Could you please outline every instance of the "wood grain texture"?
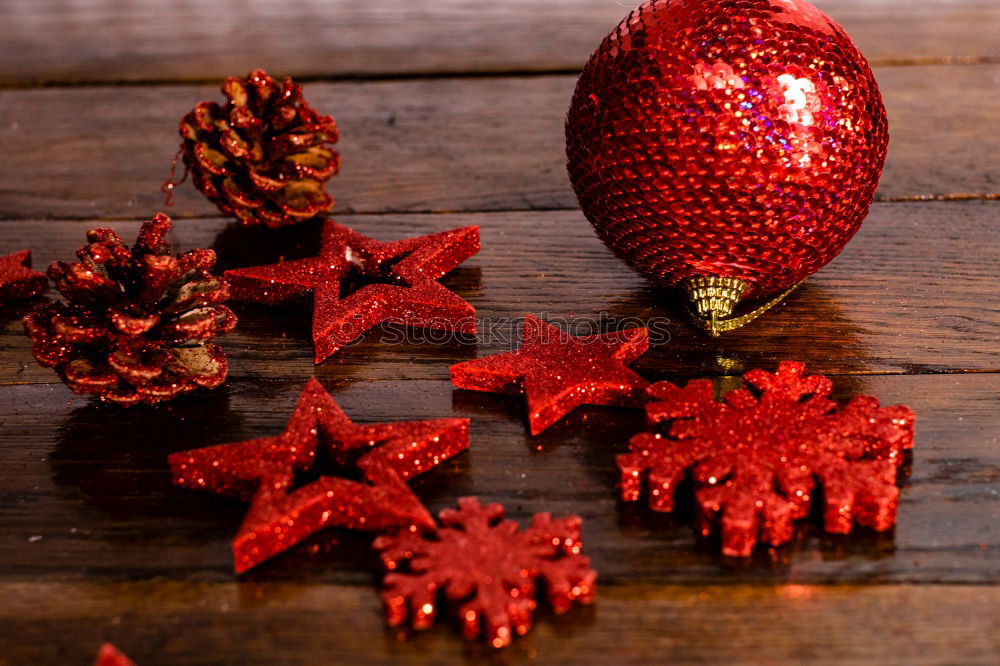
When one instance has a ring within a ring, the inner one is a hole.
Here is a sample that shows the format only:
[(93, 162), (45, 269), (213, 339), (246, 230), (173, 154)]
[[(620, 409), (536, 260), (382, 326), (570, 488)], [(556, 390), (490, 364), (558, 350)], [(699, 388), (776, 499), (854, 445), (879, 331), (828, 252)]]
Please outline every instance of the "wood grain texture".
[[(640, 410), (583, 407), (536, 438), (526, 434), (523, 402), (515, 398), (455, 390), (447, 380), (322, 382), (350, 416), (360, 422), (461, 416), (471, 418), (471, 449), (413, 481), (414, 490), (433, 512), (452, 506), (460, 496), (474, 495), (504, 504), (510, 516), (523, 522), (537, 511), (582, 515), (585, 549), (606, 584), (782, 582), (797, 583), (993, 583), (1000, 577), (1000, 410), (996, 409), (996, 374), (904, 376), (843, 376), (834, 378), (838, 400), (861, 392), (878, 396), (884, 404), (909, 404), (918, 415), (917, 441), (895, 531), (881, 535), (863, 530), (847, 537), (827, 536), (811, 521), (804, 521), (793, 544), (771, 551), (762, 548), (751, 562), (722, 559), (717, 540), (695, 538), (689, 505), (675, 516), (664, 516), (616, 500), (614, 456), (626, 450), (628, 437), (643, 428)], [(0, 386), (0, 465), (6, 478), (0, 496), (0, 582), (82, 582), (163, 579), (198, 582), (227, 582), (233, 579), (230, 543), (246, 508), (241, 502), (171, 486), (166, 456), (174, 451), (280, 433), (305, 382), (239, 380), (214, 393), (180, 399), (160, 408), (119, 409), (91, 404), (56, 385)], [(376, 567), (367, 535), (332, 529), (257, 568), (243, 579), (258, 582), (301, 582), (370, 585)], [(719, 388), (733, 388), (738, 382), (724, 379)]]
[[(446, 72), (573, 71), (580, 68), (600, 41), (639, 2), (606, 0), (504, 0), (492, 3), (475, 0), (308, 0), (279, 4), (260, 1), (218, 0), (163, 2), (152, 0), (124, 3), (113, 0), (68, 3), (55, 0), (7, 0), (0, 30), (0, 85), (92, 81), (211, 80), (261, 67), (287, 74), (312, 77), (432, 74)], [(907, 0), (817, 0), (817, 4), (846, 28), (864, 53), (876, 63), (971, 59), (1000, 56), (1000, 8), (990, 0), (928, 0), (918, 3)]]
[[(318, 584), (180, 584), (168, 582), (142, 582), (111, 585), (25, 583), (0, 585), (0, 622), (14, 630), (0, 637), (0, 664), (89, 664), (103, 639), (113, 640), (140, 664), (238, 664), (270, 666), (292, 664), (440, 664), (444, 663), (543, 664), (789, 664), (994, 664), (1000, 641), (1000, 627), (995, 610), (1000, 600), (1000, 588), (957, 586), (722, 586), (604, 587), (596, 607), (575, 610), (563, 618), (543, 617), (534, 630), (501, 654), (491, 654), (479, 645), (463, 645), (446, 626), (406, 639), (382, 628), (377, 598), (371, 589)], [(38, 603), (39, 599), (59, 599), (58, 603)]]
[[(571, 75), (533, 78), (457, 79), (354, 83), (311, 83), (305, 91), (316, 108), (335, 114), (342, 131), (343, 171), (329, 183), (339, 213), (353, 213), (575, 208), (576, 202), (565, 172), (563, 122), (575, 81)], [(160, 190), (179, 142), (175, 124), (198, 100), (219, 98), (214, 86), (133, 88), (109, 87), (0, 92), (0, 154), (17, 155), (16, 172), (0, 184), (0, 218), (61, 217), (132, 217), (153, 212), (164, 204)], [(889, 158), (878, 197), (884, 199), (961, 194), (981, 195), (1000, 192), (994, 156), (1000, 151), (1000, 133), (990, 131), (1000, 102), (1000, 65), (885, 68), (877, 72), (890, 115), (891, 137)], [(175, 216), (213, 215), (218, 211), (188, 183), (177, 190)]]
[[(653, 347), (635, 366), (650, 377), (732, 374), (787, 358), (805, 361), (816, 371), (831, 373), (896, 373), (1000, 370), (1000, 321), (992, 279), (1000, 259), (1000, 243), (993, 229), (1000, 202), (880, 203), (847, 249), (780, 307), (735, 334), (714, 341), (689, 327), (678, 295), (656, 290), (606, 252), (579, 211), (337, 217), (341, 222), (385, 241), (468, 225), (479, 225), (484, 249), (443, 281), (477, 308), (480, 335), (445, 339), (407, 330), (408, 344), (399, 344), (402, 331), (390, 328), (373, 332), (319, 366), (313, 366), (309, 308), (276, 308), (243, 304), (234, 306), (241, 321), (236, 333), (220, 339), (230, 359), (231, 377), (358, 379), (446, 378), (449, 364), (510, 348), (516, 341), (515, 321), (528, 313), (543, 314), (583, 334), (591, 324), (603, 329), (642, 324), (653, 328)], [(276, 233), (243, 230), (221, 218), (178, 220), (171, 235), (177, 250), (212, 246), (220, 256), (220, 268), (238, 267), (315, 254), (319, 226), (314, 224)], [(1, 224), (0, 254), (32, 247), (37, 267), (72, 258), (89, 228), (109, 224), (95, 221), (34, 221)], [(19, 320), (32, 304), (20, 302), (0, 311), (0, 383), (57, 382), (54, 373), (34, 363)], [(131, 243), (140, 222), (116, 222), (110, 225)]]

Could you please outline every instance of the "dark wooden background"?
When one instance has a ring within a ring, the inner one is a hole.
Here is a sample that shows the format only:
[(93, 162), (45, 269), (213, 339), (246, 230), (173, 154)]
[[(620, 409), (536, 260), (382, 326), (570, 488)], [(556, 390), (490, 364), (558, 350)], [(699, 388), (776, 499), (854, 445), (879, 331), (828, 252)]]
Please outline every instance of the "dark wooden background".
[[(387, 345), (376, 331), (321, 366), (312, 366), (308, 312), (237, 306), (241, 328), (222, 342), (232, 362), (227, 386), (159, 408), (115, 409), (73, 395), (32, 359), (19, 321), (31, 304), (9, 304), (0, 311), (0, 664), (87, 664), (103, 640), (112, 640), (143, 666), (158, 664), (496, 663), (997, 663), (1000, 646), (1000, 363), (997, 277), (1000, 254), (1000, 6), (993, 0), (827, 0), (816, 3), (845, 25), (875, 66), (892, 122), (890, 155), (874, 212), (846, 251), (778, 309), (737, 333), (713, 342), (689, 330), (671, 295), (654, 291), (605, 252), (576, 208), (563, 167), (562, 122), (579, 66), (632, 3), (609, 0), (365, 0), (320, 2), (0, 0), (0, 255), (30, 246), (38, 267), (71, 256), (91, 226), (111, 226), (132, 239), (140, 221), (163, 207), (159, 189), (177, 145), (176, 122), (197, 100), (217, 98), (220, 78), (258, 67), (308, 80), (307, 98), (342, 126), (343, 173), (332, 182), (338, 220), (384, 240), (478, 223), (484, 250), (444, 280), (498, 326), (496, 336), (446, 345)], [(536, 438), (528, 437), (519, 400), (452, 390), (447, 365), (508, 347), (509, 319), (525, 314), (665, 318), (669, 335), (635, 365), (649, 379), (715, 376), (728, 387), (743, 370), (794, 358), (833, 376), (840, 397), (863, 391), (914, 407), (918, 416), (916, 449), (894, 532), (833, 538), (805, 523), (794, 543), (741, 564), (721, 560), (716, 542), (695, 539), (688, 516), (659, 517), (615, 502), (613, 457), (642, 422), (640, 412), (583, 408)], [(542, 611), (533, 632), (500, 654), (464, 641), (446, 624), (418, 636), (383, 628), (369, 535), (330, 530), (236, 580), (228, 544), (244, 513), (240, 503), (171, 487), (165, 457), (173, 451), (279, 432), (306, 380), (315, 375), (357, 421), (471, 416), (472, 449), (414, 482), (416, 493), (436, 512), (468, 493), (500, 502), (520, 521), (539, 510), (583, 515), (585, 548), (600, 572), (598, 604), (557, 619)], [(311, 253), (315, 224), (274, 234), (239, 230), (187, 185), (176, 196), (174, 241), (180, 248), (215, 247), (227, 268)]]

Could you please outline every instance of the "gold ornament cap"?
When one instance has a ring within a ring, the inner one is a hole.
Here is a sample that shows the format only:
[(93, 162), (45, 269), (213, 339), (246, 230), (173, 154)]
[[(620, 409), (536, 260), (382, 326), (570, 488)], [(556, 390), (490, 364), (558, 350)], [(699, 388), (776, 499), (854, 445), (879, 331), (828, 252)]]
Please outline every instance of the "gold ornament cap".
[(793, 286), (770, 301), (748, 313), (737, 317), (732, 316), (737, 304), (750, 287), (749, 283), (738, 278), (714, 276), (697, 276), (683, 281), (681, 286), (688, 296), (691, 316), (695, 323), (713, 337), (718, 337), (721, 333), (739, 328), (752, 321), (785, 299), (799, 284)]

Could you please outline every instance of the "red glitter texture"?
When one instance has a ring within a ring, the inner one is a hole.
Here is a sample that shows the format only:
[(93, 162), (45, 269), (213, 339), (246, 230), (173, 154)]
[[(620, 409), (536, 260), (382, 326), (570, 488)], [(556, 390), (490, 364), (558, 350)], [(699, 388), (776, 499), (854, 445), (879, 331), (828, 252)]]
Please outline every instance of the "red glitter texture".
[(854, 235), (868, 212), (886, 157), (888, 127), (880, 94), (869, 65), (841, 27), (815, 7), (801, 0), (652, 0), (633, 11), (600, 45), (579, 79), (566, 124), (568, 171), (582, 209), (605, 244), (630, 267), (666, 288), (694, 276), (732, 277), (749, 282), (747, 296), (763, 296), (790, 287), (828, 263)]
[(142, 226), (135, 244), (130, 250), (115, 232), (101, 227), (87, 232), (88, 244), (77, 252), (79, 263), (53, 262), (47, 273), (66, 301), (42, 304), (24, 318), (24, 328), (33, 341), (33, 355), (42, 366), (52, 367), (75, 393), (97, 395), (100, 399), (126, 405), (165, 401), (197, 388), (216, 388), (224, 382), (228, 369), (223, 349), (211, 342), (214, 336), (232, 332), (237, 319), (224, 304), (229, 295), (227, 283), (209, 272), (216, 262), (213, 250), (196, 249), (174, 256), (166, 239), (172, 220), (160, 213)]
[(386, 570), (383, 595), (388, 625), (397, 626), (409, 619), (415, 629), (428, 629), (434, 621), (440, 594), (446, 598), (451, 611), (461, 622), (465, 637), (469, 639), (485, 636), (492, 646), (498, 648), (509, 644), (513, 635), (523, 635), (529, 630), (536, 605), (536, 581), (542, 581), (548, 601), (556, 613), (564, 613), (575, 603), (588, 604), (593, 600), (597, 575), (581, 552), (580, 517), (568, 516), (555, 520), (547, 513), (536, 514), (529, 529), (520, 530), (515, 522), (504, 519), (504, 510), (498, 503), (481, 506), (476, 498), (460, 498), (458, 510), (444, 510), (439, 515), (442, 526), (430, 534), (405, 532), (377, 537), (374, 546), (380, 551)]
[(452, 384), (461, 389), (501, 393), (524, 394), (528, 403), (530, 434), (538, 434), (581, 404), (640, 407), (648, 382), (626, 367), (648, 349), (648, 333), (646, 328), (633, 328), (613, 333), (582, 336), (573, 336), (529, 314), (525, 318), (520, 349), (454, 365), (450, 369)]
[(320, 256), (268, 265), (225, 271), (235, 299), (274, 305), (298, 300), (313, 293), (313, 335), (315, 362), (319, 363), (372, 328), (386, 321), (410, 326), (471, 333), (476, 331), (475, 312), (472, 306), (436, 281), (480, 250), (478, 227), (468, 227), (392, 242), (377, 241), (330, 220), (324, 220)]
[(96, 660), (94, 666), (136, 666), (135, 663), (126, 656), (111, 643), (104, 643), (100, 649)]
[(689, 471), (695, 484), (696, 508), (700, 534), (709, 536), (717, 517), (721, 516), (723, 555), (749, 557), (758, 539), (775, 546), (786, 542), (793, 536), (793, 521), (807, 516), (819, 481), (823, 489), (825, 530), (846, 535), (857, 524), (884, 531), (895, 523), (899, 490), (895, 482), (904, 451), (912, 447), (914, 414), (905, 406), (881, 407), (873, 396), (856, 396), (842, 410), (829, 398), (832, 386), (828, 378), (817, 375), (805, 376), (802, 362), (782, 362), (774, 374), (758, 369), (745, 373), (745, 381), (760, 391), (758, 395), (745, 388), (727, 392), (722, 403), (714, 401), (712, 381), (695, 379), (682, 388), (665, 381), (651, 385), (646, 410), (651, 423), (671, 422), (666, 435), (643, 433), (631, 438), (630, 453), (616, 457), (621, 476), (621, 495), (627, 501), (638, 501), (645, 480), (652, 510), (672, 512), (677, 487)]
[[(233, 543), (236, 573), (243, 572), (285, 550), (325, 527), (337, 526), (378, 532), (397, 527), (433, 527), (433, 519), (404, 482), (468, 448), (468, 419), (450, 419), (354, 425), (316, 380), (309, 380), (284, 432), (280, 435), (181, 452), (168, 457), (176, 485), (194, 489), (204, 489), (250, 501), (250, 507)], [(326, 475), (299, 488), (294, 488), (295, 474), (312, 468), (321, 439), (336, 463), (360, 471), (362, 482)]]
[[(287, 78), (281, 84), (261, 70), (254, 70), (244, 82), (230, 76), (220, 88), (228, 101), (224, 107), (214, 102), (201, 102), (182, 119), (179, 129), (184, 163), (190, 171), (194, 185), (225, 214), (235, 216), (244, 224), (277, 227), (306, 220), (329, 211), (334, 201), (325, 191), (325, 184), (340, 168), (340, 155), (330, 147), (338, 140), (338, 131), (333, 117), (320, 115), (303, 100), (301, 87)], [(164, 187), (171, 190), (175, 184), (168, 182)]]
[(45, 274), (31, 270), (32, 263), (30, 250), (25, 250), (9, 255), (0, 257), (0, 305), (12, 300), (28, 298), (45, 293), (48, 289), (48, 281)]

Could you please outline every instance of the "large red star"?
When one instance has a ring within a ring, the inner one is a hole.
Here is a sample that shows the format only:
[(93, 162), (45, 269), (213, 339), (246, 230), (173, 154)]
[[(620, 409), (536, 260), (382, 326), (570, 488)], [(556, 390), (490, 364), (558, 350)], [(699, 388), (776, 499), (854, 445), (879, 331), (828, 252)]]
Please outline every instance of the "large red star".
[(527, 314), (522, 331), (522, 344), (520, 349), (454, 365), (450, 368), (452, 383), (458, 388), (491, 392), (524, 394), (527, 400), (531, 434), (537, 434), (581, 404), (627, 406), (641, 406), (648, 382), (626, 367), (648, 349), (648, 333), (646, 328), (633, 328), (613, 333), (581, 336), (573, 336), (531, 315)]
[[(447, 418), (435, 420), (355, 425), (314, 378), (306, 386), (283, 434), (187, 451), (169, 456), (175, 484), (194, 489), (208, 489), (252, 502), (233, 544), (236, 572), (244, 572), (328, 526), (377, 531), (414, 525), (433, 529), (435, 521), (404, 482), (468, 448), (468, 419)], [(328, 451), (338, 464), (359, 469), (363, 481), (325, 475), (299, 489), (293, 489), (295, 473), (308, 470), (314, 463), (321, 434)]]
[(48, 289), (48, 280), (45, 274), (31, 270), (31, 255), (30, 250), (23, 250), (13, 254), (0, 257), (0, 305), (12, 300), (30, 297), (45, 293)]
[(404, 325), (470, 333), (476, 332), (475, 312), (470, 304), (436, 281), (480, 250), (478, 227), (467, 227), (419, 237), (389, 242), (377, 241), (330, 220), (323, 222), (321, 249), (317, 257), (225, 271), (234, 299), (269, 304), (277, 304), (299, 299), (311, 292), (314, 296), (313, 333), (315, 360), (317, 364), (380, 323), (390, 321)]

